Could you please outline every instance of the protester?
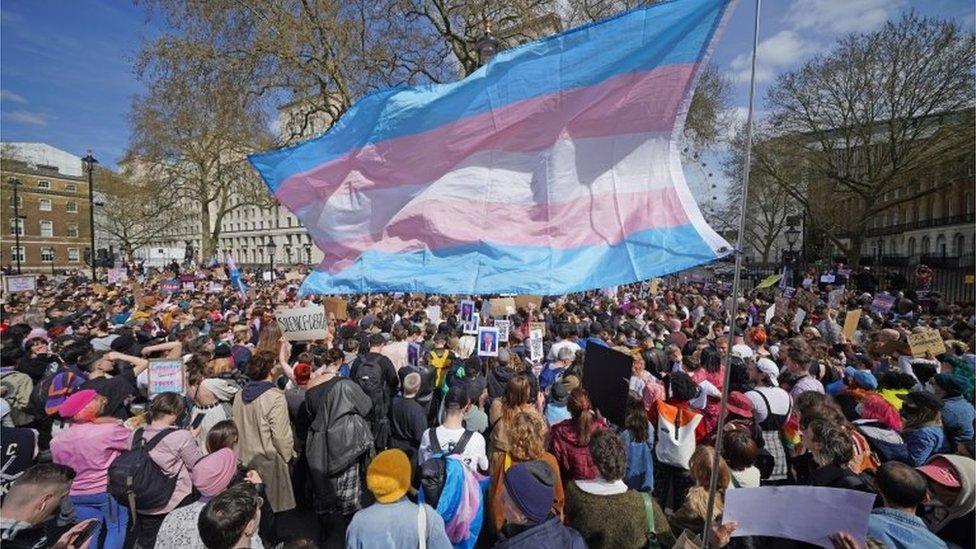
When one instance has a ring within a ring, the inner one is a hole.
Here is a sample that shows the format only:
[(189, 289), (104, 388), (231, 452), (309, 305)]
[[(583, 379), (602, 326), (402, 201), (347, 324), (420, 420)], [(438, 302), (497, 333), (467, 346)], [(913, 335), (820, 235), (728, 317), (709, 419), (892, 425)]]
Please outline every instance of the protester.
[(941, 399), (943, 404), (940, 412), (946, 434), (946, 441), (941, 450), (952, 452), (965, 448), (967, 444), (972, 444), (974, 437), (974, 424), (976, 424), (976, 410), (971, 403), (966, 401), (963, 396), (968, 386), (966, 379), (958, 375), (946, 373), (939, 373), (932, 377), (927, 387), (936, 398)]
[(505, 523), (501, 531), (501, 540), (493, 546), (497, 549), (527, 549), (543, 547), (559, 547), (569, 549), (583, 549), (588, 546), (578, 532), (563, 525), (561, 517), (553, 514), (552, 504), (560, 483), (555, 469), (544, 461), (530, 460), (512, 465), (508, 470), (498, 492), (500, 500), (501, 522)]
[(406, 496), (411, 484), (411, 464), (409, 458), (400, 449), (391, 449), (379, 453), (369, 465), (366, 475), (367, 486), (376, 499), (376, 503), (359, 511), (354, 515), (346, 533), (346, 547), (351, 549), (415, 547), (423, 540), (423, 546), (438, 549), (452, 548), (451, 543), (446, 534), (444, 522), (440, 515), (428, 505), (412, 503)]
[(25, 471), (12, 485), (6, 494), (0, 507), (0, 539), (4, 548), (21, 549), (55, 546), (66, 547), (96, 547), (99, 542), (98, 536), (90, 536), (87, 540), (80, 537), (94, 519), (83, 520), (65, 531), (55, 543), (50, 543), (45, 522), (61, 508), (61, 501), (66, 495), (75, 476), (74, 472), (70, 467), (52, 464), (38, 464)]
[(258, 530), (261, 517), (261, 498), (254, 487), (247, 483), (241, 483), (220, 493), (204, 505), (200, 511), (197, 523), (199, 537), (207, 549), (228, 549), (237, 547), (264, 548), (256, 534)]
[(572, 417), (567, 407), (569, 397), (569, 393), (565, 386), (562, 382), (558, 382), (551, 385), (550, 392), (545, 411), (545, 415), (547, 422), (551, 427), (559, 423)]
[(403, 382), (402, 394), (394, 397), (390, 412), (390, 445), (404, 451), (413, 464), (417, 464), (417, 453), (421, 443), (421, 439), (427, 427), (427, 411), (416, 399), (420, 389), (421, 381), (421, 375), (415, 372), (410, 372), (404, 377)]
[(976, 542), (976, 463), (973, 459), (956, 455), (938, 455), (917, 470), (925, 476), (928, 487), (929, 500), (924, 509), (923, 518), (929, 529), (944, 541), (959, 547), (973, 547)]
[(627, 468), (623, 479), (628, 488), (642, 492), (652, 493), (654, 485), (654, 434), (653, 427), (647, 419), (643, 401), (635, 393), (630, 393), (627, 402), (626, 414), (623, 429), (619, 434), (627, 454)]
[[(707, 502), (713, 462), (715, 453), (713, 448), (709, 446), (699, 446), (695, 451), (689, 463), (690, 471), (694, 484), (688, 491), (682, 504), (668, 519), (673, 535), (678, 538), (685, 529), (693, 533), (703, 531), (708, 506)], [(723, 508), (724, 494), (730, 483), (730, 473), (724, 459), (720, 458), (719, 463), (717, 485), (717, 492), (715, 498), (714, 516), (721, 515)]]
[(897, 462), (887, 462), (879, 468), (875, 477), (875, 484), (885, 505), (873, 510), (868, 522), (868, 537), (887, 547), (899, 549), (912, 549), (918, 547), (947, 548), (946, 543), (928, 530), (923, 520), (915, 515), (916, 508), (925, 501), (927, 489), (923, 476), (907, 465)]
[(504, 396), (492, 402), (489, 415), (491, 434), (489, 442), (489, 459), (493, 468), (498, 460), (503, 459), (510, 446), (508, 433), (515, 414), (524, 413), (539, 414), (532, 396), (532, 387), (526, 376), (516, 376), (509, 380), (506, 386)]
[(589, 451), (589, 443), (593, 433), (606, 428), (606, 423), (595, 415), (588, 393), (580, 386), (571, 392), (567, 406), (571, 414), (571, 418), (553, 426), (551, 432), (550, 452), (557, 458), (560, 469), (560, 476), (568, 481), (580, 479), (585, 480), (596, 478), (598, 472)]
[(465, 392), (462, 388), (451, 388), (444, 399), (444, 407), (445, 411), (444, 420), (440, 426), (424, 430), (421, 436), (419, 451), (418, 465), (423, 465), (434, 453), (443, 452), (457, 456), (471, 471), (482, 471), (487, 472), (489, 467), (484, 437), (478, 432), (465, 428), (463, 424), (466, 411), (471, 405)]
[(917, 391), (905, 395), (900, 413), (903, 421), (903, 430), (901, 434), (906, 444), (909, 464), (917, 467), (928, 461), (931, 457), (940, 452), (946, 442), (946, 438), (940, 411), (943, 405), (942, 401), (929, 392), (923, 391)]

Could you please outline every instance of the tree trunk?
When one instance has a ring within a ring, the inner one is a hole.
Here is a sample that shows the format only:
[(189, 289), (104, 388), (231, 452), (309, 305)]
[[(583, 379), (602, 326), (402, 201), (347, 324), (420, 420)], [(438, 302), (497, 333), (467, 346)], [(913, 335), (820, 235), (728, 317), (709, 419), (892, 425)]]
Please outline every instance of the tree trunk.
[(205, 202), (201, 204), (201, 226), (200, 231), (201, 241), (199, 253), (200, 253), (200, 258), (211, 257), (215, 249), (215, 242), (211, 237), (210, 217), (209, 204)]

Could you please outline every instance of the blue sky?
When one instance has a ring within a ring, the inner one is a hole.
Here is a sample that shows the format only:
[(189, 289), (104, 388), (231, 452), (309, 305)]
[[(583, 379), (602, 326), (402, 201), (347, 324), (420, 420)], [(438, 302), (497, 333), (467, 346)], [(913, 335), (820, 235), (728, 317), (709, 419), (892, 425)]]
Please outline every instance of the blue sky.
[[(125, 149), (129, 133), (126, 115), (133, 95), (141, 89), (131, 67), (142, 42), (164, 32), (159, 22), (147, 21), (144, 10), (126, 0), (4, 0), (0, 11), (0, 136), (5, 141), (43, 141), (81, 156), (90, 147), (103, 164), (114, 165)], [(915, 9), (923, 14), (954, 17), (972, 31), (974, 13), (972, 0), (765, 0), (761, 20), (758, 94), (760, 111), (762, 92), (777, 73), (794, 68), (819, 51), (825, 51), (837, 37), (850, 32), (871, 31), (906, 9)], [(749, 57), (755, 0), (741, 0), (715, 50), (713, 61), (735, 81), (732, 115), (743, 119), (747, 102)], [(692, 185), (702, 185), (707, 170), (719, 178), (721, 150), (706, 156), (709, 166), (703, 169), (692, 166), (685, 168)]]

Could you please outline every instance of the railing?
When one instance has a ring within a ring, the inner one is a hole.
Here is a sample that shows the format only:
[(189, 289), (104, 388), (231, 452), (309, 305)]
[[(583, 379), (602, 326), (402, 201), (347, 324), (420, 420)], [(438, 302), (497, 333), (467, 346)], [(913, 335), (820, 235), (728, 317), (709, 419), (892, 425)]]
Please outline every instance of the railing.
[(973, 223), (976, 218), (976, 213), (970, 213), (957, 215), (916, 221), (887, 226), (868, 229), (865, 234), (869, 237), (906, 232), (912, 230), (953, 225), (967, 223)]

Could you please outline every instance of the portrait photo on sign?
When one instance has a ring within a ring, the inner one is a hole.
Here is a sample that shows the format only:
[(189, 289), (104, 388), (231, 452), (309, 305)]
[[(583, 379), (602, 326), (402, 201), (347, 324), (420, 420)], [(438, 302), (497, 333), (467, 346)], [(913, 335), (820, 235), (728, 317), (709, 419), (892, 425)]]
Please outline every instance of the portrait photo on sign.
[(478, 329), (478, 356), (497, 356), (498, 354), (499, 332), (497, 327), (482, 327)]
[(467, 335), (477, 335), (480, 325), (480, 315), (477, 313), (473, 313), (470, 321), (462, 323), (463, 333)]
[(459, 313), (459, 319), (462, 324), (467, 324), (471, 322), (475, 313), (475, 302), (468, 300), (464, 300), (460, 302)]

